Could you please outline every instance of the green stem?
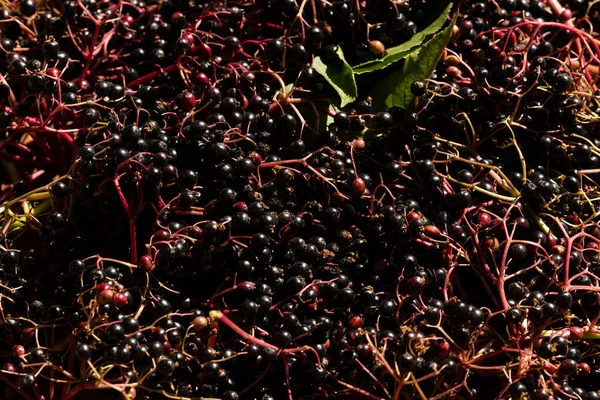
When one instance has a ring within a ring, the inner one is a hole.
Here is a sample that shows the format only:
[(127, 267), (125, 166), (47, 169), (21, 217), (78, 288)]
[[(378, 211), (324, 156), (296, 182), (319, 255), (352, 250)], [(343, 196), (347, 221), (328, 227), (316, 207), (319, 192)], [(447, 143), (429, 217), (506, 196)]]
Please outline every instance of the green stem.
[[(600, 340), (600, 333), (592, 332), (587, 331), (582, 333), (582, 339)], [(545, 330), (541, 332), (540, 337), (544, 338), (548, 338), (552, 336), (553, 334), (557, 333), (557, 331), (551, 330)]]
[(48, 198), (36, 206), (31, 212), (32, 215), (37, 216), (38, 216), (52, 209), (52, 199)]

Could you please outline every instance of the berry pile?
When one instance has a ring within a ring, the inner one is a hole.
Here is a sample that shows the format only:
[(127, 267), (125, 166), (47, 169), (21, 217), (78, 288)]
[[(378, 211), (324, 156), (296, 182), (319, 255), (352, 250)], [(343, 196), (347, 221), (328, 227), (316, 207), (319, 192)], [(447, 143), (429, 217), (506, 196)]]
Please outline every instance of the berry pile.
[[(259, 0), (247, 3), (207, 1), (22, 0), (0, 3), (0, 211), (0, 397), (36, 400), (97, 398), (134, 399), (447, 399), (600, 399), (600, 226), (598, 222), (600, 155), (600, 92), (595, 84), (600, 71), (600, 6), (583, 1), (533, 0), (464, 1), (448, 6), (449, 18), (417, 54), (447, 31), (449, 41), (432, 73), (415, 77), (397, 49), (411, 47), (435, 17), (424, 1)], [(381, 84), (400, 72), (409, 80), (410, 101), (405, 108), (377, 98)], [(340, 78), (346, 73), (358, 87), (346, 106)]]

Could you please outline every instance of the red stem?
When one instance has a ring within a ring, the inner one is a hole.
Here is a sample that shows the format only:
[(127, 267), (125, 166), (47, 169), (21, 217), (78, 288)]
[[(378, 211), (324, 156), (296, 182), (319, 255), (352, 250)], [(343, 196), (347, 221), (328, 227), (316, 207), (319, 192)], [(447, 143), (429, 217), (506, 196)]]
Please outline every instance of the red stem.
[(136, 222), (136, 218), (135, 216), (130, 219), (129, 230), (130, 233), (131, 261), (132, 264), (137, 264), (138, 260), (137, 251), (137, 245)]
[(362, 396), (363, 397), (374, 400), (385, 400), (385, 399), (374, 395), (362, 389), (356, 387), (340, 380), (333, 378), (336, 382), (344, 386), (350, 390)]
[(20, 395), (27, 400), (35, 400), (30, 395), (24, 392), (20, 389), (11, 381), (6, 377), (2, 375), (0, 375), (0, 379), (4, 382), (16, 392)]
[(216, 319), (222, 322), (235, 332), (245, 340), (252, 343), (265, 348), (270, 348), (279, 352), (282, 350), (277, 347), (273, 345), (255, 337), (249, 334), (242, 329), (225, 315), (221, 312), (215, 311), (211, 312), (211, 316)]
[(160, 70), (155, 71), (139, 78), (131, 82), (126, 86), (129, 88), (136, 87), (136, 86), (144, 83), (160, 75), (161, 73), (166, 72), (171, 72), (175, 70), (179, 66), (176, 64), (171, 65)]

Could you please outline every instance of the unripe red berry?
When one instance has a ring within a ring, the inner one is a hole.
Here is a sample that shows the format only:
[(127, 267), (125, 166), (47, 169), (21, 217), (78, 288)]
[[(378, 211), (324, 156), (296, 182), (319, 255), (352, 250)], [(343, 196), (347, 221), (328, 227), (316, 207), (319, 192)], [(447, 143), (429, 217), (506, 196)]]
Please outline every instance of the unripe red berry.
[(443, 340), (437, 344), (438, 351), (440, 352), (440, 355), (445, 355), (449, 353), (450, 349), (450, 345), (448, 341), (444, 340)]
[(342, 193), (338, 192), (334, 192), (331, 196), (331, 204), (335, 206), (337, 206), (341, 205), (345, 203), (346, 199)]
[(417, 220), (421, 218), (421, 216), (419, 213), (412, 211), (407, 214), (407, 219), (408, 223), (412, 223), (410, 222)]
[(426, 236), (434, 239), (438, 238), (442, 236), (441, 232), (439, 228), (433, 225), (428, 225), (423, 228), (423, 232)]
[(114, 295), (114, 294), (113, 290), (109, 289), (107, 289), (98, 294), (97, 299), (98, 303), (102, 305), (112, 303)]
[(591, 369), (590, 365), (584, 362), (578, 364), (578, 375), (582, 376), (586, 376), (590, 374), (591, 370)]
[(479, 214), (478, 214), (477, 218), (478, 222), (479, 225), (483, 227), (488, 226), (492, 221), (491, 215), (487, 213), (483, 212)]
[(426, 284), (426, 281), (423, 277), (419, 276), (412, 276), (407, 282), (407, 289), (411, 292), (416, 292), (424, 288)]
[(233, 208), (237, 211), (248, 211), (248, 206), (245, 201), (239, 201), (233, 205)]
[(366, 185), (363, 179), (359, 177), (358, 177), (354, 179), (352, 186), (353, 192), (357, 195), (363, 195), (366, 189)]
[(193, 238), (197, 239), (201, 239), (203, 234), (203, 229), (197, 226), (193, 226), (189, 228), (189, 235)]
[(195, 36), (188, 32), (184, 32), (183, 34), (182, 32), (181, 38), (185, 39), (190, 45), (194, 46), (195, 42)]
[(205, 43), (201, 43), (201, 44), (197, 46), (197, 54), (201, 57), (203, 61), (209, 61), (212, 57), (212, 49)]
[(15, 372), (16, 368), (15, 367), (12, 363), (5, 363), (2, 368), (3, 371), (12, 373)]
[(141, 257), (140, 256), (140, 260), (138, 264), (141, 269), (146, 272), (150, 272), (154, 269), (154, 265), (150, 256), (146, 255), (145, 255)]
[(256, 285), (255, 283), (248, 281), (243, 281), (245, 282), (238, 283), (237, 286), (240, 290), (248, 292), (253, 290), (254, 288), (255, 290)]
[(351, 328), (356, 329), (362, 326), (363, 322), (363, 318), (360, 316), (352, 316), (349, 321), (349, 325)]
[(96, 293), (100, 293), (104, 291), (105, 290), (110, 289), (110, 286), (106, 283), (99, 283), (95, 288)]
[(210, 84), (210, 78), (205, 74), (201, 72), (197, 74), (196, 74), (194, 78), (194, 79), (197, 84), (199, 88), (203, 89), (209, 86)]
[(547, 243), (550, 248), (551, 248), (556, 245), (557, 241), (555, 236), (551, 234), (548, 234), (548, 238)]
[(162, 241), (170, 239), (170, 233), (166, 230), (158, 230), (154, 235), (154, 241)]
[(366, 144), (364, 140), (359, 138), (354, 140), (353, 140), (352, 144), (354, 148), (361, 150), (365, 148)]
[(253, 162), (256, 165), (260, 165), (262, 162), (262, 157), (259, 153), (255, 152), (253, 152), (248, 155), (248, 156)]
[(25, 350), (23, 346), (21, 345), (14, 345), (12, 349), (12, 352), (14, 356), (18, 358), (24, 356), (25, 352)]
[(61, 72), (59, 69), (51, 67), (53, 68), (47, 68), (46, 73), (51, 77), (56, 78), (60, 77), (61, 73)]
[(193, 93), (187, 92), (183, 93), (179, 96), (179, 106), (187, 111), (191, 111), (194, 107), (196, 102), (196, 98)]
[(491, 238), (487, 238), (484, 243), (484, 247), (491, 250), (495, 250), (499, 248), (500, 244), (498, 239), (495, 237), (489, 237)]
[(192, 325), (193, 325), (195, 330), (198, 331), (202, 330), (203, 329), (207, 326), (208, 326), (208, 320), (206, 317), (202, 316), (198, 316), (192, 321)]
[(120, 307), (124, 306), (128, 304), (128, 300), (126, 296), (124, 294), (120, 293), (115, 293), (113, 297), (113, 304)]
[(451, 77), (456, 78), (460, 77), (462, 73), (461, 72), (459, 68), (455, 66), (449, 66), (446, 70), (447, 75)]
[(554, 254), (560, 255), (564, 255), (564, 254), (566, 250), (564, 246), (560, 245), (554, 245), (556, 246), (552, 246), (551, 251)]
[(176, 19), (184, 17), (184, 14), (180, 12), (176, 11), (178, 12), (174, 12), (171, 16), (171, 19), (172, 21)]
[(569, 20), (573, 17), (572, 12), (570, 9), (564, 9), (562, 13), (560, 15), (560, 20), (564, 22)]
[(127, 14), (125, 15), (124, 15), (122, 20), (125, 25), (129, 27), (130, 26), (132, 26), (135, 22), (135, 20), (131, 15)]
[(370, 40), (368, 44), (369, 51), (376, 57), (383, 57), (386, 53), (385, 45), (381, 42), (377, 40)]
[(545, 361), (543, 363), (543, 369), (547, 372), (552, 375), (556, 373), (558, 369), (559, 368), (549, 362)]
[(580, 327), (571, 327), (570, 329), (569, 327), (570, 336), (571, 340), (576, 341), (578, 341), (582, 339), (583, 337), (583, 329)]
[(34, 336), (37, 330), (33, 327), (24, 327), (22, 331), (22, 337), (24, 341), (26, 341), (32, 339), (33, 339)]

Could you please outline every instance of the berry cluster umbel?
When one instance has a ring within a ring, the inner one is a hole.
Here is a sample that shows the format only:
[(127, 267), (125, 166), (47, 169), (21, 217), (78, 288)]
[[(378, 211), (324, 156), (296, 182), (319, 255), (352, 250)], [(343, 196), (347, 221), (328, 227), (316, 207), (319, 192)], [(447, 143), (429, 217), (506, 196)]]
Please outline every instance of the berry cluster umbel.
[(249, 398), (486, 399), (598, 399), (600, 390), (599, 329), (600, 230), (596, 211), (600, 194), (594, 176), (600, 171), (596, 77), (600, 67), (600, 52), (595, 30), (600, 20), (584, 2), (504, 0), (493, 3), (465, 1), (455, 6), (459, 16), (451, 41), (431, 77), (413, 82), (414, 109), (376, 110), (358, 82), (360, 99), (342, 109), (328, 107), (337, 95), (311, 66), (316, 56), (335, 69), (340, 46), (351, 65), (385, 56), (387, 50), (408, 40), (429, 21), (423, 2), (281, 0), (234, 4), (204, 1), (50, 1), (43, 4), (22, 0), (0, 11), (0, 126), (6, 133), (0, 141), (2, 218), (0, 269), (0, 380), (5, 398), (69, 400), (94, 394), (129, 399)]

